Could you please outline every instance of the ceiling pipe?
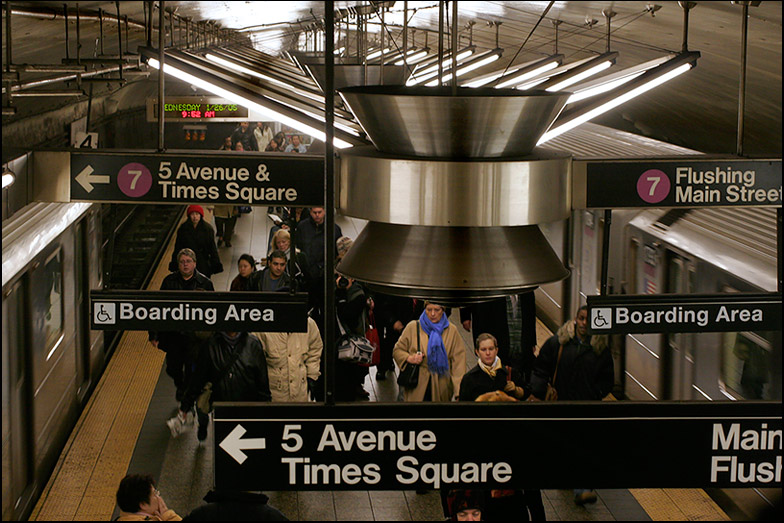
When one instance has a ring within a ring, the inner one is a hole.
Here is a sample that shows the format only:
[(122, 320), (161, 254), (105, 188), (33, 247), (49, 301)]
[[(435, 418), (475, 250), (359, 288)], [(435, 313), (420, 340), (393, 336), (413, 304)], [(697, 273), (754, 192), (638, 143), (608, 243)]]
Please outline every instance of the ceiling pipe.
[[(86, 78), (103, 74), (111, 73), (117, 71), (115, 66), (84, 72), (73, 74), (66, 74), (14, 84), (10, 88), (15, 97), (18, 92), (48, 84), (64, 81), (70, 81), (74, 80), (79, 76)], [(140, 66), (137, 64), (124, 64), (123, 69), (135, 69)], [(8, 90), (4, 86), (2, 92), (4, 93)], [(44, 71), (35, 71), (39, 73)]]
[(452, 64), (451, 68), (452, 74), (451, 82), (452, 90), (452, 96), (456, 96), (457, 92), (458, 82), (457, 78), (458, 74), (457, 65), (457, 53), (455, 52), (458, 47), (458, 5), (457, 0), (452, 0), (453, 13), (451, 42), (452, 55), (451, 60)]
[[(10, 11), (14, 15), (54, 21), (59, 20), (67, 20), (66, 15), (55, 11), (49, 8), (24, 7), (26, 8), (14, 7)], [(100, 21), (100, 16), (98, 12), (91, 11), (79, 10), (81, 20)], [(144, 23), (133, 20), (128, 20), (128, 25), (138, 29), (145, 29)], [(103, 20), (119, 23), (118, 17), (105, 12), (103, 15)]]

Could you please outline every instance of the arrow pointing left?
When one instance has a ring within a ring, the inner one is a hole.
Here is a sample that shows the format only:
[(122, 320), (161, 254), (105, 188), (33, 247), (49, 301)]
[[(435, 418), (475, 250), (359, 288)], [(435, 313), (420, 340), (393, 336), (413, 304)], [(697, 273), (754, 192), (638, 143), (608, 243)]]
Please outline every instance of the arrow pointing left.
[(241, 440), (242, 435), (246, 432), (245, 428), (238, 424), (224, 440), (218, 445), (223, 449), (241, 465), (248, 457), (242, 450), (255, 449), (266, 449), (266, 442), (265, 438), (250, 438)]
[(90, 193), (94, 188), (92, 184), (103, 184), (110, 183), (110, 175), (93, 175), (93, 169), (89, 164), (76, 176), (75, 180), (84, 188), (86, 192)]

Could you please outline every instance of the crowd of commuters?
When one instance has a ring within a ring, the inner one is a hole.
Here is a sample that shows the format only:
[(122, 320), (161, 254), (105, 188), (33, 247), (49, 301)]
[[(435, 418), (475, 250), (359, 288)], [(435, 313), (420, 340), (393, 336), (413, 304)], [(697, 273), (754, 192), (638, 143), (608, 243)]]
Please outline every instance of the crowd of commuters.
[[(199, 441), (205, 441), (213, 401), (305, 402), (324, 399), (323, 371), (326, 354), (337, 349), (323, 347), (324, 320), (333, 317), (338, 335), (365, 336), (373, 316), (380, 340), (376, 364), (376, 380), (386, 380), (390, 371), (416, 365), (418, 377), (415, 387), (400, 387), (402, 400), (408, 402), (598, 400), (610, 393), (613, 385), (613, 362), (605, 336), (590, 336), (587, 332), (587, 310), (583, 307), (541, 346), (537, 356), (532, 292), (450, 310), (439, 302), (371, 293), (359, 282), (324, 267), (325, 208), (319, 207), (269, 209), (279, 213), (270, 235), (262, 270), (251, 254), (240, 255), (230, 291), (307, 292), (310, 300), (306, 332), (150, 332), (150, 342), (166, 353), (166, 372), (174, 379), (179, 414), (167, 422), (173, 437), (199, 422), (195, 431)], [(213, 210), (218, 234), (204, 219), (204, 209), (197, 204), (187, 207), (187, 220), (179, 227), (169, 274), (160, 289), (188, 291), (214, 291), (210, 276), (223, 270), (216, 248), (220, 245), (229, 247), (238, 212), (236, 207), (216, 205)], [(544, 511), (539, 490), (479, 491), (446, 491), (441, 491), (445, 517), (458, 518), (544, 520)], [(180, 517), (166, 508), (149, 477), (134, 477), (116, 494), (125, 519), (140, 514), (153, 515), (161, 520), (174, 520)], [(369, 367), (338, 360), (335, 396), (338, 401), (368, 400), (369, 393), (363, 387)], [(273, 144), (277, 137), (261, 125), (252, 131), (242, 124), (230, 139), (238, 143), (259, 137)], [(336, 266), (354, 243), (334, 223)], [(333, 316), (323, 311), (324, 282), (331, 275), (335, 286), (336, 310)], [(468, 353), (458, 326), (473, 333), (476, 365), (467, 365)], [(582, 504), (597, 501), (592, 489), (575, 489), (575, 503)], [(228, 499), (222, 494), (210, 493), (218, 505)], [(265, 500), (248, 495), (247, 499), (264, 507)]]
[(245, 121), (240, 123), (229, 136), (225, 137), (224, 141), (219, 150), (274, 152), (299, 153), (305, 153), (309, 152), (309, 146), (303, 143), (301, 135), (295, 134), (287, 134), (281, 131), (275, 134), (267, 122), (256, 122), (254, 127), (249, 122)]

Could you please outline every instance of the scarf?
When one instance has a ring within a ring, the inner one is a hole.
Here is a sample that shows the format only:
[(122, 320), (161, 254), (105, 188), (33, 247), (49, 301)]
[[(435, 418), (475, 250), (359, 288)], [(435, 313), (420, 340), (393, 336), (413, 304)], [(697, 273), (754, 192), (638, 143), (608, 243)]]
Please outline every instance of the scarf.
[(500, 359), (497, 355), (495, 359), (491, 366), (486, 366), (480, 359), (477, 362), (480, 368), (492, 378), (495, 378), (496, 372), (502, 368)]
[(427, 351), (427, 358), (428, 368), (430, 372), (440, 375), (444, 375), (449, 372), (449, 364), (445, 348), (442, 337), (442, 332), (449, 326), (449, 321), (445, 313), (442, 315), (441, 319), (438, 323), (434, 323), (429, 320), (425, 311), (423, 311), (419, 318), (419, 322), (423, 330), (429, 337)]

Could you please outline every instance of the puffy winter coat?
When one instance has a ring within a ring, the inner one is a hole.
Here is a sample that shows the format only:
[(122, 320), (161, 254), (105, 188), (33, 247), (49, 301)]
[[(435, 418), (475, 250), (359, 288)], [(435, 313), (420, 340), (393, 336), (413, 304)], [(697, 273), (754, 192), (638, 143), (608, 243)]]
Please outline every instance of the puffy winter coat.
[(189, 219), (180, 225), (177, 231), (175, 246), (169, 266), (170, 271), (176, 271), (178, 267), (177, 255), (182, 248), (191, 248), (196, 256), (197, 270), (208, 278), (212, 275), (224, 271), (220, 260), (215, 241), (215, 234), (212, 226), (200, 220), (195, 228)]
[[(230, 344), (222, 333), (218, 332), (211, 337), (208, 343), (201, 347), (194, 372), (181, 403), (181, 410), (188, 412), (208, 381), (212, 384), (211, 402), (218, 401), (271, 401), (265, 356), (260, 342), (254, 335), (242, 332), (235, 345)], [(241, 352), (222, 378), (221, 372), (231, 359), (236, 349)]]
[(597, 335), (589, 337), (586, 341), (582, 341), (575, 335), (575, 320), (569, 320), (550, 338), (544, 343), (535, 362), (531, 379), (532, 392), (537, 398), (544, 399), (548, 382), (555, 373), (560, 345), (564, 347), (560, 361), (557, 366), (557, 374), (554, 386), (557, 391), (559, 400), (600, 400), (612, 391), (614, 380), (613, 362), (606, 335)]
[(266, 332), (257, 334), (262, 342), (266, 357), (272, 402), (308, 402), (307, 378), (315, 380), (320, 376), (320, 363), (323, 346), (317, 325), (313, 319), (308, 318), (307, 333)]
[[(419, 334), (420, 338), (419, 345), (424, 357), (419, 366), (418, 384), (415, 389), (404, 389), (404, 401), (411, 402), (423, 401), (428, 384), (430, 382), (432, 402), (449, 402), (460, 389), (460, 383), (465, 372), (466, 366), (465, 345), (456, 326), (450, 323), (448, 327), (442, 332), (442, 338), (449, 363), (449, 372), (442, 376), (430, 373), (427, 364), (428, 335), (419, 327)], [(393, 357), (398, 366), (402, 369), (403, 365), (407, 365), (406, 360), (408, 356), (417, 352), (417, 324), (419, 320), (413, 320), (407, 324), (393, 349)]]

